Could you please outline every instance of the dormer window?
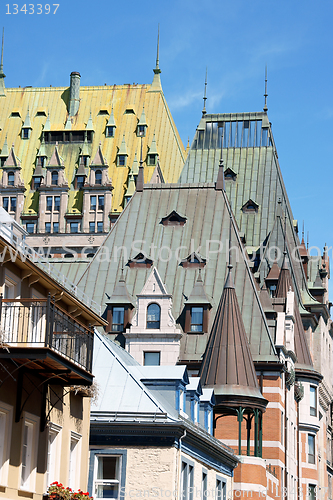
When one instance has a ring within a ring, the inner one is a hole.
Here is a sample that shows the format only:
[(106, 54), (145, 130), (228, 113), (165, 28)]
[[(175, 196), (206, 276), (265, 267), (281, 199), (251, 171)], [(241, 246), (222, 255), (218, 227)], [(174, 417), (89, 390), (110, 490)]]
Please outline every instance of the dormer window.
[(138, 125), (137, 130), (137, 136), (140, 137), (145, 137), (146, 135), (146, 133), (147, 125)]
[(230, 180), (235, 181), (237, 177), (237, 175), (232, 169), (228, 168), (227, 168), (224, 173), (224, 176), (225, 180)]
[(198, 254), (194, 252), (184, 259), (181, 260), (180, 265), (184, 268), (203, 268), (206, 264), (206, 259), (202, 257)]
[(32, 189), (36, 189), (35, 190), (39, 189), (41, 184), (41, 180), (42, 178), (37, 176), (32, 178), (33, 183), (32, 181), (33, 186), (32, 184)]
[(101, 170), (96, 170), (95, 175), (95, 184), (100, 185), (102, 184), (102, 174)]
[(117, 127), (113, 126), (106, 126), (106, 137), (114, 137), (115, 133), (115, 128)]
[(191, 321), (190, 330), (191, 332), (195, 332), (202, 333), (203, 331), (203, 326), (204, 308), (202, 307), (191, 307)]
[(76, 177), (76, 187), (77, 189), (81, 189), (84, 185), (85, 181), (85, 176), (83, 175), (79, 175), (77, 176)]
[(30, 128), (22, 128), (21, 134), (21, 138), (24, 139), (28, 139), (30, 138), (30, 134), (31, 130)]
[(148, 166), (156, 166), (157, 162), (158, 155), (156, 154), (148, 154), (148, 163), (147, 161)]
[(125, 308), (123, 307), (113, 307), (112, 314), (112, 332), (123, 332), (124, 330), (124, 318)]
[(143, 252), (138, 253), (134, 258), (129, 260), (127, 265), (131, 268), (135, 267), (139, 268), (143, 267), (144, 268), (149, 268), (153, 265), (153, 261), (143, 254)]
[(148, 306), (147, 311), (147, 329), (160, 329), (160, 314), (161, 310), (159, 305), (155, 303), (153, 303)]
[(53, 171), (51, 174), (51, 185), (58, 185), (58, 173), (57, 171)]
[(187, 219), (178, 214), (176, 211), (172, 211), (168, 216), (162, 218), (161, 223), (162, 225), (167, 226), (183, 226), (186, 222)]
[(126, 166), (126, 160), (127, 156), (125, 155), (118, 155), (117, 158), (117, 166)]
[(15, 179), (14, 172), (8, 172), (8, 186), (14, 186), (15, 183)]
[(257, 213), (259, 208), (259, 205), (251, 199), (243, 205), (242, 209), (243, 213)]

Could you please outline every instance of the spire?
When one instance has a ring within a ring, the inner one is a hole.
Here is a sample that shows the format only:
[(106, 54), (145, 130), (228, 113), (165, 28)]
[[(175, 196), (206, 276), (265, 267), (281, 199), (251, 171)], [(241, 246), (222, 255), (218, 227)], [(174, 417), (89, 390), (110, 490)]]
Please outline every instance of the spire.
[(122, 268), (118, 283), (116, 285), (112, 294), (110, 298), (106, 303), (108, 304), (121, 305), (129, 305), (133, 307), (133, 299), (129, 293), (126, 286), (123, 270), (123, 268)]
[(264, 111), (266, 114), (268, 110), (267, 103), (267, 96), (268, 98), (267, 89), (267, 64), (265, 67), (265, 89), (264, 98), (265, 98), (263, 111)]
[(203, 118), (206, 114), (206, 104), (207, 96), (206, 98), (207, 84), (207, 66), (206, 68), (205, 85), (204, 91), (204, 95), (203, 99), (204, 103), (202, 112), (202, 116)]
[(107, 123), (107, 126), (111, 126), (116, 127), (116, 125), (114, 115), (113, 104), (112, 106), (111, 113), (109, 119)]
[(21, 168), (21, 164), (18, 158), (16, 157), (14, 149), (14, 144), (12, 144), (12, 147), (8, 156), (4, 164), (4, 167), (14, 167)]
[(1, 150), (1, 156), (4, 157), (8, 157), (9, 153), (7, 141), (7, 136), (6, 134), (5, 139), (3, 146)]
[(150, 180), (150, 184), (158, 184), (165, 183), (164, 177), (160, 167), (159, 160), (158, 160), (155, 168), (151, 178)]
[(125, 135), (124, 133), (121, 145), (118, 152), (118, 155), (126, 155), (127, 157), (126, 143), (125, 139)]
[(86, 126), (86, 130), (89, 131), (94, 131), (94, 128), (92, 120), (92, 114), (90, 110), (90, 115)]
[(43, 128), (43, 132), (46, 132), (51, 130), (50, 115), (48, 111), (47, 121), (46, 119), (46, 121)]
[(101, 142), (100, 142), (94, 158), (91, 164), (91, 165), (98, 166), (107, 166), (107, 164), (103, 156), (101, 148)]
[(136, 191), (141, 192), (143, 191), (144, 181), (143, 161), (142, 156), (142, 135), (141, 137), (141, 145), (140, 162), (139, 171), (136, 184)]
[(159, 37), (160, 33), (159, 24), (158, 27), (157, 48), (156, 67), (153, 69), (154, 75), (153, 81), (151, 86), (150, 91), (160, 90), (161, 91), (162, 90), (160, 76), (161, 71), (159, 67)]
[(22, 128), (32, 128), (31, 125), (31, 123), (29, 111), (29, 107), (28, 106), (27, 113), (27, 114), (24, 121)]
[(156, 142), (155, 134), (154, 132), (153, 139), (151, 145), (149, 149), (149, 154), (158, 154)]
[[(231, 252), (229, 250), (229, 259), (228, 272), (225, 284), (217, 310), (200, 370), (201, 385), (213, 388), (218, 403), (224, 403), (230, 406), (237, 406), (245, 404), (254, 408), (265, 409), (267, 402), (260, 392), (253, 361), (241, 314), (232, 276)], [(232, 219), (230, 217), (230, 232)]]
[(3, 69), (3, 61), (4, 43), (4, 29), (3, 27), (2, 42), (1, 54), (0, 73), (0, 96), (5, 96), (5, 88), (4, 79), (6, 75), (4, 74)]
[(42, 157), (47, 157), (45, 146), (45, 141), (43, 136), (42, 139), (41, 143), (37, 156)]
[(284, 235), (284, 248), (283, 255), (284, 255), (280, 273), (279, 276), (275, 293), (275, 298), (287, 298), (287, 293), (292, 286), (291, 276), (290, 273), (287, 262), (286, 237), (286, 223), (287, 217), (285, 214)]
[(137, 157), (137, 153), (135, 153), (135, 155), (132, 166), (131, 171), (131, 173), (134, 175), (132, 176), (137, 176), (139, 172), (139, 167)]
[(55, 166), (64, 167), (64, 162), (60, 156), (58, 150), (58, 142), (57, 142), (54, 149), (53, 153), (48, 164), (48, 166)]
[(211, 305), (212, 300), (208, 298), (207, 294), (206, 294), (201, 274), (201, 269), (199, 268), (196, 282), (188, 299), (186, 302), (186, 305), (200, 305), (202, 306), (206, 304), (211, 308), (212, 304)]
[(136, 188), (135, 183), (134, 176), (132, 172), (130, 172), (129, 176), (128, 185), (127, 189), (125, 193), (125, 200), (129, 201), (128, 199), (134, 195)]
[(223, 132), (222, 134), (221, 153), (219, 167), (217, 179), (215, 187), (215, 190), (224, 191), (225, 191), (225, 181), (224, 174), (223, 155)]

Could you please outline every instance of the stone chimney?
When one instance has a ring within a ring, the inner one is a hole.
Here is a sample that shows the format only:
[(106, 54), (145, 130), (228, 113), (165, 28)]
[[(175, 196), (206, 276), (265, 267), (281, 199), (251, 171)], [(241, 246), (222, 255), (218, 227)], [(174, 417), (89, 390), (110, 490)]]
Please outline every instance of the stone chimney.
[(79, 72), (72, 72), (70, 76), (70, 93), (69, 110), (69, 114), (70, 116), (74, 116), (78, 112), (80, 100), (80, 80), (81, 76)]

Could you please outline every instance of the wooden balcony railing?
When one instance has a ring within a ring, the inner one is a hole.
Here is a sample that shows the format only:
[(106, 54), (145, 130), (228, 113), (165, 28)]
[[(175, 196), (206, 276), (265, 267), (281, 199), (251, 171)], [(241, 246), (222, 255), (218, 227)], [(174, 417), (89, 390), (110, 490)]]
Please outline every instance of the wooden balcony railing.
[(68, 313), (57, 306), (50, 298), (46, 299), (4, 299), (0, 295), (0, 316), (1, 338), (2, 345), (10, 347), (30, 348), (45, 347), (49, 348), (70, 360), (90, 373), (92, 369), (93, 335), (93, 329), (80, 323)]

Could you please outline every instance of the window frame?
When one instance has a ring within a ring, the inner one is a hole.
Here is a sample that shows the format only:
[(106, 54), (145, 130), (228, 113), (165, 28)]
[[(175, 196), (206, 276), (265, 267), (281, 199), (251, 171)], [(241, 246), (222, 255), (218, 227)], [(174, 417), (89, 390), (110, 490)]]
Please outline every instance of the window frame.
[[(307, 442), (308, 446), (308, 463), (311, 464), (316, 464), (316, 437), (314, 434), (308, 433), (308, 438)], [(313, 453), (310, 453), (310, 441), (313, 440)]]
[[(13, 171), (9, 171), (7, 175), (7, 185), (10, 186), (15, 186), (15, 173)], [(11, 175), (11, 180), (9, 180), (10, 178)]]
[(96, 170), (95, 173), (95, 184), (98, 185), (102, 185), (102, 171), (100, 170)]
[(51, 227), (51, 222), (45, 222), (45, 233), (47, 234), (51, 234), (52, 230), (51, 232), (52, 225)]
[[(161, 351), (144, 351), (143, 354), (143, 366), (160, 366), (161, 364)], [(147, 364), (146, 361), (146, 355), (149, 354), (157, 354), (158, 356), (158, 364)]]
[[(125, 319), (125, 307), (121, 306), (114, 306), (112, 309), (112, 317), (111, 332), (113, 332), (120, 333), (124, 331)], [(116, 309), (122, 310), (123, 320), (123, 322), (121, 323), (115, 323), (114, 320), (115, 314), (114, 314)], [(117, 327), (119, 328), (114, 328), (114, 326)]]
[(96, 499), (98, 498), (95, 493), (95, 480), (97, 473), (98, 457), (103, 456), (115, 456), (121, 458), (121, 464), (119, 468), (120, 475), (119, 482), (118, 499), (124, 499), (125, 497), (126, 472), (127, 460), (127, 450), (121, 449), (109, 449), (90, 449), (89, 467), (88, 490), (94, 497)]
[(17, 198), (15, 197), (10, 197), (10, 212), (16, 212), (17, 206)]
[(103, 195), (98, 195), (97, 200), (97, 209), (100, 211), (104, 211), (105, 203), (105, 196)]
[[(203, 330), (204, 320), (204, 307), (202, 306), (191, 306), (190, 317), (191, 318), (190, 325), (190, 332), (193, 333), (203, 333), (204, 329)], [(200, 309), (201, 311), (201, 323), (194, 323), (193, 320), (192, 322), (194, 309)], [(196, 329), (192, 329), (192, 325), (194, 327), (198, 326), (197, 327), (201, 326), (201, 330)]]
[(117, 166), (124, 167), (126, 166), (127, 160), (127, 155), (122, 154), (118, 154), (117, 159)]
[[(80, 222), (76, 221), (71, 221), (69, 225), (70, 227), (69, 226), (70, 232), (70, 234), (76, 234), (80, 233)], [(74, 225), (77, 225), (77, 230), (73, 231)]]
[(12, 433), (13, 407), (3, 402), (0, 402), (0, 412), (3, 416), (2, 425), (0, 423), (0, 428), (4, 432), (0, 432), (0, 484), (4, 486), (8, 484), (9, 465), (10, 455), (10, 449)]
[[(26, 223), (26, 231), (30, 234), (35, 234), (36, 230), (36, 222), (29, 221), (27, 222)], [(32, 231), (30, 229), (31, 227)]]
[[(161, 308), (159, 304), (155, 302), (150, 302), (152, 303), (148, 304), (146, 312), (147, 316), (146, 321), (146, 329), (151, 329), (160, 330), (161, 322)], [(149, 320), (149, 308), (152, 306), (157, 306), (159, 311), (159, 317), (158, 321)], [(159, 325), (157, 326), (153, 326), (154, 324)]]
[[(60, 460), (61, 454), (60, 455), (59, 450), (61, 443), (60, 434), (62, 430), (62, 427), (54, 423), (50, 422), (48, 426), (47, 447), (47, 456), (46, 479), (46, 488), (53, 482), (57, 480), (58, 475), (59, 471)], [(50, 442), (50, 438), (53, 434), (54, 438), (51, 444)]]
[[(8, 213), (9, 211), (9, 198), (8, 196), (4, 196), (3, 198), (2, 196), (2, 206)], [(6, 208), (5, 205), (5, 199), (6, 201)]]
[[(20, 489), (24, 491), (28, 491), (33, 492), (35, 489), (36, 477), (37, 463), (37, 459), (38, 441), (39, 435), (38, 428), (40, 419), (35, 415), (31, 414), (27, 412), (24, 412), (24, 417), (22, 420), (21, 449), (20, 470)], [(26, 423), (30, 431), (30, 436), (28, 436), (28, 441), (30, 441), (30, 447), (27, 441), (27, 448), (29, 451), (29, 461), (24, 467), (29, 466), (30, 471), (27, 477), (23, 478), (24, 473), (23, 470), (23, 456), (24, 436)]]
[[(90, 211), (91, 211), (95, 212), (97, 207), (97, 196), (95, 195), (90, 195)], [(94, 200), (94, 204), (93, 202)]]
[(53, 186), (57, 186), (59, 182), (59, 172), (56, 170), (55, 170), (51, 172), (51, 185)]
[[(71, 430), (69, 446), (69, 455), (68, 472), (69, 470), (68, 479), (68, 486), (74, 490), (78, 488), (80, 476), (80, 460), (76, 458), (80, 457), (82, 437), (81, 435)], [(72, 443), (76, 443), (75, 444), (72, 450)]]
[[(59, 222), (53, 222), (53, 233), (58, 234), (59, 232)], [(54, 228), (57, 227), (57, 229)], [(55, 226), (56, 225), (58, 226)]]
[[(310, 416), (312, 416), (316, 417), (317, 415), (317, 387), (312, 385), (310, 385)], [(312, 399), (312, 395), (314, 391), (314, 400), (315, 406), (312, 406), (311, 403), (313, 402)]]
[(53, 206), (53, 196), (46, 196), (46, 211), (51, 212), (52, 212)]
[(193, 494), (194, 472), (194, 462), (193, 462), (182, 456), (181, 459), (180, 487), (180, 496), (181, 500), (193, 500)]

